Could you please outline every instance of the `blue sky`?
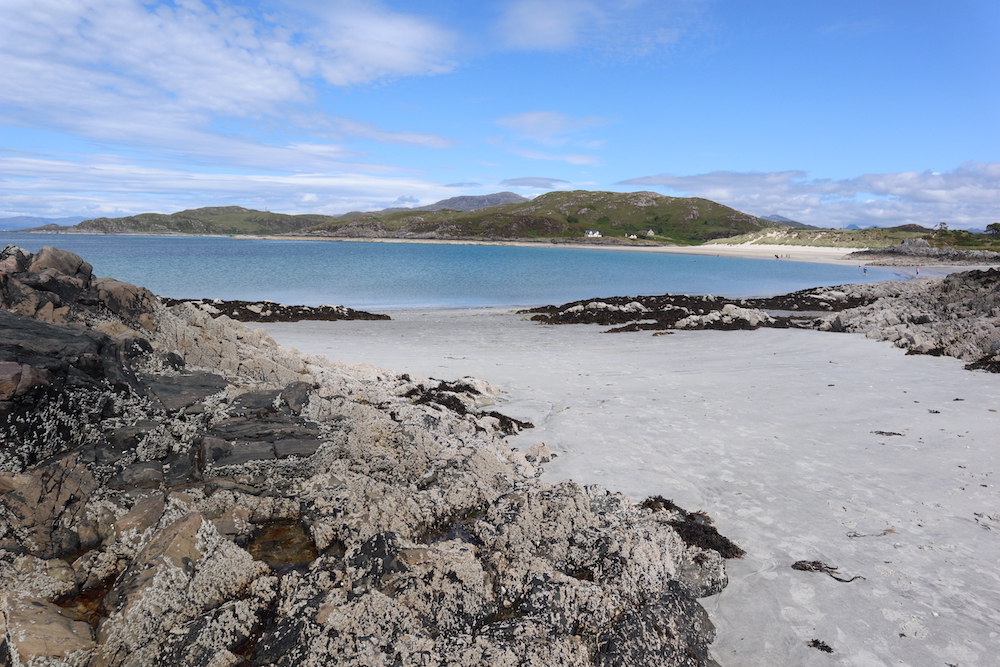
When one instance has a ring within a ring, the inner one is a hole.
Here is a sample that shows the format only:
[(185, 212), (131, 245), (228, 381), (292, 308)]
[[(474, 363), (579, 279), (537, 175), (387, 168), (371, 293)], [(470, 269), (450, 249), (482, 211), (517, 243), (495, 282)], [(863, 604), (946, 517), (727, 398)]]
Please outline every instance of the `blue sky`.
[(529, 197), (555, 189), (634, 191), (709, 198), (756, 215), (775, 214), (821, 226), (923, 224), (977, 229), (1000, 219), (1000, 4), (994, 0), (759, 1), (747, 0), (484, 0), (480, 3), (328, 0), (277, 2), (108, 0), (6, 0), (0, 3), (0, 216), (113, 216), (215, 205), (236, 205), (292, 213), (336, 213), (433, 202), (447, 197), (511, 190)]

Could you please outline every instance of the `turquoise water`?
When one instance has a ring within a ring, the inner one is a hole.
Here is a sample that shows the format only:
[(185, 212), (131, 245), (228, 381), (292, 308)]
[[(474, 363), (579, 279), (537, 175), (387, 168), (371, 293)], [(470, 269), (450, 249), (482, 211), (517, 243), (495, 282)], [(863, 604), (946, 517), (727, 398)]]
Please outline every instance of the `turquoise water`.
[(735, 296), (767, 296), (818, 286), (893, 279), (901, 276), (888, 269), (869, 268), (866, 277), (859, 268), (824, 264), (572, 248), (358, 242), (278, 241), (231, 238), (22, 234), (0, 232), (0, 246), (13, 243), (33, 252), (48, 244), (76, 252), (93, 265), (95, 274), (141, 285), (160, 295), (177, 298), (267, 299), (288, 304), (336, 304), (362, 309), (402, 309), (528, 306), (559, 303), (594, 297), (678, 293)]

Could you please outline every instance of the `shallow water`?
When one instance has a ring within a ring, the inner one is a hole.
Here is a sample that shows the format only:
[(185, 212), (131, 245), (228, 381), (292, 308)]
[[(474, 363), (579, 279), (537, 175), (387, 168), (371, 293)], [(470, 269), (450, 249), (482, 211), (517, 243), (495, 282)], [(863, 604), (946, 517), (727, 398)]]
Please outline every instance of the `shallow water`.
[(828, 264), (576, 248), (410, 243), (287, 241), (209, 237), (24, 234), (0, 233), (0, 244), (14, 243), (34, 253), (46, 244), (76, 252), (93, 265), (95, 275), (112, 277), (149, 288), (156, 294), (177, 298), (268, 299), (282, 303), (311, 305), (332, 304), (364, 309), (389, 310), (531, 306), (596, 297), (673, 293), (757, 296), (778, 294), (817, 286), (896, 279), (901, 274), (889, 269), (869, 268), (866, 275), (857, 267)]

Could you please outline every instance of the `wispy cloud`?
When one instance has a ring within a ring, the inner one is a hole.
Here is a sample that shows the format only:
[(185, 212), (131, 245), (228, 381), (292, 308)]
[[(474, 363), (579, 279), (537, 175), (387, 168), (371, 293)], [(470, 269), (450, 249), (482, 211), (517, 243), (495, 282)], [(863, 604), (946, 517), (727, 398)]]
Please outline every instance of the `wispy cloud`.
[(553, 190), (569, 183), (569, 182), (561, 179), (545, 177), (520, 177), (518, 178), (506, 179), (500, 182), (500, 185), (512, 187), (523, 187), (535, 189)]
[(453, 189), (416, 176), (372, 173), (359, 170), (286, 174), (247, 173), (209, 171), (199, 172), (167, 165), (139, 164), (112, 156), (94, 159), (84, 164), (75, 161), (12, 156), (0, 158), (0, 182), (17, 182), (17, 187), (0, 189), (0, 210), (11, 213), (56, 216), (68, 210), (91, 216), (131, 214), (144, 211), (168, 212), (205, 205), (236, 204), (285, 212), (342, 213), (346, 211), (379, 208), (402, 197), (409, 202), (429, 203), (454, 195)]
[(860, 37), (865, 37), (883, 30), (883, 25), (880, 21), (872, 19), (834, 23), (822, 29), (820, 33), (841, 37), (851, 38)]
[(317, 66), (319, 73), (332, 85), (346, 85), (369, 82), (384, 77), (437, 74), (449, 72), (457, 64), (449, 57), (457, 38), (451, 32), (423, 18), (392, 12), (376, 2), (337, 1), (319, 5), (316, 16), (321, 19), (310, 31), (318, 47)]
[(423, 133), (408, 131), (392, 131), (381, 128), (373, 124), (346, 118), (332, 118), (326, 117), (324, 121), (342, 135), (368, 139), (383, 143), (416, 146), (438, 149), (448, 148), (456, 144), (453, 140), (435, 134)]
[(600, 163), (599, 158), (592, 154), (573, 152), (555, 152), (525, 146), (518, 142), (525, 142), (541, 146), (547, 149), (564, 146), (568, 144), (592, 150), (603, 146), (603, 140), (589, 138), (587, 130), (611, 124), (611, 120), (600, 116), (573, 117), (554, 111), (530, 111), (503, 117), (493, 122), (508, 131), (513, 141), (506, 141), (500, 138), (490, 139), (491, 143), (502, 147), (510, 153), (529, 159), (538, 160), (560, 161), (575, 165), (595, 165)]
[(673, 45), (695, 28), (709, 3), (703, 0), (510, 0), (504, 6), (497, 28), (500, 42), (508, 48), (517, 50), (560, 51), (578, 47), (634, 55), (646, 55)]
[(517, 49), (540, 50), (558, 50), (573, 46), (581, 39), (583, 30), (588, 19), (592, 19), (599, 10), (596, 2), (582, 2), (578, 0), (515, 0), (507, 6), (498, 27), (506, 46)]
[(611, 123), (610, 119), (597, 116), (578, 117), (574, 118), (555, 111), (532, 111), (506, 116), (495, 121), (496, 124), (511, 131), (517, 138), (529, 140), (547, 146), (555, 146), (564, 144), (575, 136), (588, 129), (607, 125)]
[[(240, 143), (251, 149), (260, 134), (268, 132), (270, 118), (286, 118), (314, 99), (318, 80), (337, 86), (365, 83), (391, 77), (436, 74), (451, 70), (451, 33), (422, 18), (391, 12), (377, 4), (339, 1), (313, 7), (312, 14), (251, 14), (243, 5), (192, 0), (176, 3), (150, 3), (139, 0), (8, 0), (0, 9), (0, 121), (10, 124), (39, 125), (103, 141), (125, 142), (140, 148), (198, 152), (199, 147), (211, 146), (222, 161), (239, 159)], [(368, 123), (336, 117), (324, 121), (341, 136), (431, 147), (449, 146), (445, 138), (417, 132), (387, 130)], [(231, 120), (243, 130), (240, 137), (216, 131), (219, 123)]]
[(551, 153), (528, 148), (521, 148), (511, 147), (510, 152), (521, 157), (536, 160), (559, 161), (574, 165), (596, 165), (600, 163), (599, 157), (593, 155), (569, 153), (563, 154)]
[(767, 173), (715, 172), (688, 176), (658, 175), (633, 178), (620, 182), (626, 185), (657, 186), (678, 194), (708, 198), (757, 215), (777, 214), (811, 224), (838, 227), (850, 224), (888, 226), (912, 223), (932, 226), (943, 220), (957, 228), (981, 228), (1000, 219), (1000, 162), (967, 162), (948, 172), (916, 171), (865, 175), (839, 180), (809, 178), (806, 172), (793, 170)]

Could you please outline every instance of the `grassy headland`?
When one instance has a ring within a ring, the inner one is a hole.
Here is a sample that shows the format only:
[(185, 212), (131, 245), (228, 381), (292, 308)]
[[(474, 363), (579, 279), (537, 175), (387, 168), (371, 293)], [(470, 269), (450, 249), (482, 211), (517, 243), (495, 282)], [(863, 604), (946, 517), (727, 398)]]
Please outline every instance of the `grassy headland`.
[(706, 243), (784, 245), (865, 248), (883, 248), (911, 238), (924, 238), (934, 247), (1000, 250), (1000, 235), (951, 230), (942, 225), (934, 230), (915, 225), (860, 230), (801, 228), (753, 216), (706, 199), (671, 197), (649, 192), (554, 191), (527, 201), (512, 193), (455, 198), (417, 209), (389, 209), (371, 212), (353, 212), (337, 216), (313, 214), (291, 215), (232, 206), (191, 209), (171, 214), (149, 213), (118, 218), (95, 218), (70, 227), (50, 225), (32, 230), (60, 233), (256, 235), (319, 238), (366, 238), (488, 241), (538, 241), (646, 245), (700, 245)]

